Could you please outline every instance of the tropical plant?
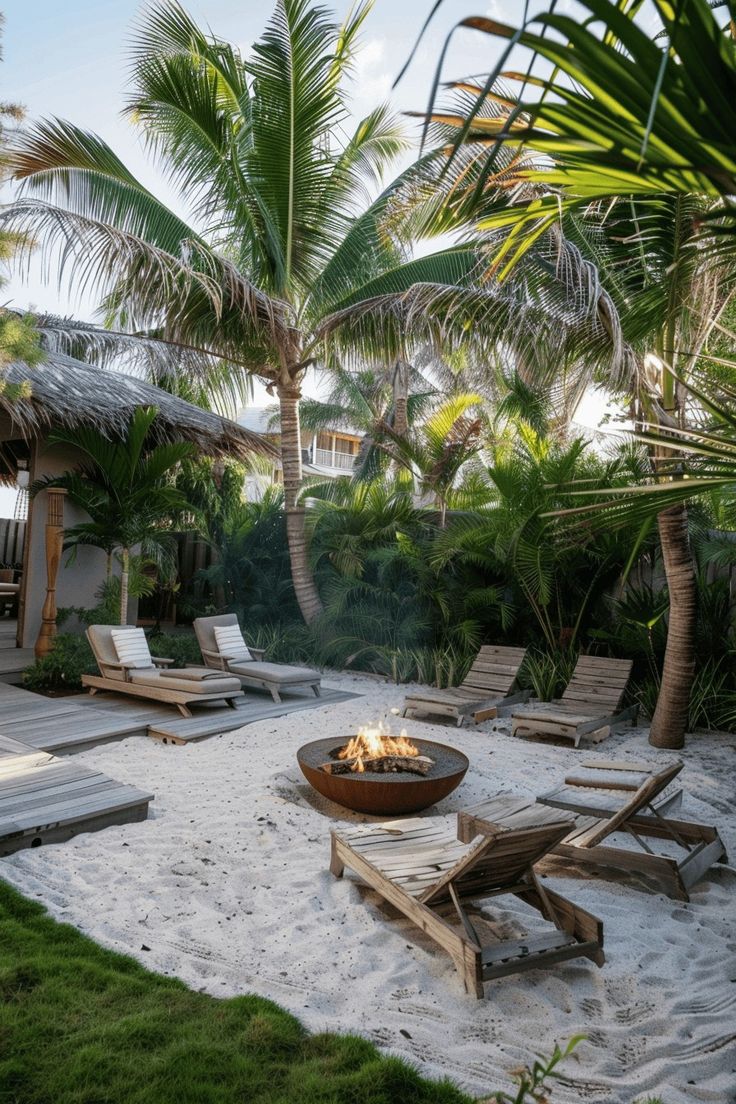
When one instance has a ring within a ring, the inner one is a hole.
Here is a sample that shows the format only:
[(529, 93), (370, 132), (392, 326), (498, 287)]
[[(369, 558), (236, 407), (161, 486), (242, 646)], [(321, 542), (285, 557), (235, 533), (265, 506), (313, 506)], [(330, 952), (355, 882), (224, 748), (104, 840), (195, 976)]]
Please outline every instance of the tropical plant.
[(234, 502), (224, 514), (205, 523), (204, 534), (214, 553), (212, 565), (200, 571), (195, 579), (195, 590), (206, 584), (216, 599), (214, 607), (218, 612), (224, 609), (237, 613), (241, 623), (251, 628), (292, 622), (300, 615), (295, 600), (287, 550), (283, 492), (279, 486), (268, 486), (258, 502)]
[[(549, 653), (578, 648), (594, 621), (598, 605), (623, 572), (636, 531), (635, 525), (625, 533), (577, 527), (572, 530), (554, 518), (555, 509), (568, 501), (569, 488), (580, 480), (594, 496), (621, 482), (637, 470), (638, 458), (627, 450), (608, 462), (585, 449), (585, 441), (579, 438), (563, 443), (535, 434), (530, 427), (519, 422), (515, 442), (504, 441), (494, 449), (485, 479), (485, 490), (452, 518), (445, 533), (438, 537), (429, 555), (437, 572), (454, 563), (456, 570), (475, 568), (482, 572), (486, 590), (491, 582), (507, 597), (499, 604), (507, 631), (522, 612), (533, 620), (518, 627), (517, 632), (539, 635)], [(471, 601), (472, 587), (466, 595)]]
[(410, 433), (402, 434), (386, 423), (380, 427), (384, 438), (381, 448), (404, 470), (415, 484), (420, 495), (429, 497), (438, 511), (440, 529), (445, 527), (448, 508), (462, 468), (482, 449), (486, 424), (482, 408), (483, 400), (479, 394), (460, 394), (447, 399)]
[(92, 426), (53, 430), (49, 435), (49, 443), (67, 446), (81, 453), (83, 458), (77, 469), (37, 481), (30, 489), (34, 495), (49, 487), (62, 487), (71, 499), (88, 517), (65, 530), (65, 546), (73, 551), (80, 545), (92, 545), (107, 553), (107, 578), (111, 577), (113, 553), (119, 549), (121, 561), (119, 604), (120, 624), (127, 622), (131, 550), (138, 546), (142, 555), (163, 567), (171, 564), (174, 551), (173, 523), (188, 510), (187, 498), (174, 486), (173, 475), (179, 465), (195, 453), (194, 445), (184, 442), (156, 443), (153, 433), (157, 410), (151, 407), (137, 409), (131, 417), (126, 435), (111, 439)]
[[(28, 384), (10, 384), (3, 377), (2, 368), (15, 361), (22, 361), (33, 366), (43, 360), (39, 337), (31, 317), (0, 307), (0, 393), (10, 400), (29, 396)], [(22, 106), (12, 102), (0, 102), (0, 184), (8, 177), (7, 125), (16, 126), (22, 121), (24, 114)], [(0, 230), (0, 265), (5, 266), (21, 243), (19, 236), (11, 231)], [(0, 12), (0, 37), (6, 17)], [(0, 289), (5, 283), (5, 279), (0, 275)], [(0, 46), (0, 61), (2, 61), (2, 50)]]
[[(479, 229), (487, 234), (492, 271), (503, 281), (545, 247), (557, 244), (561, 262), (571, 248), (585, 258), (606, 294), (605, 302), (612, 355), (628, 369), (612, 381), (634, 398), (637, 419), (676, 430), (688, 426), (687, 394), (677, 380), (686, 380), (735, 294), (736, 251), (714, 249), (702, 229), (722, 230), (730, 199), (720, 200), (707, 166), (728, 174), (727, 162), (736, 165), (736, 148), (723, 130), (718, 154), (712, 145), (703, 172), (687, 171), (668, 176), (675, 150), (688, 146), (679, 166), (700, 149), (697, 133), (680, 131), (685, 119), (699, 119), (710, 97), (720, 98), (723, 90), (710, 77), (697, 81), (703, 65), (691, 43), (709, 37), (709, 48), (722, 58), (715, 69), (732, 83), (736, 77), (734, 42), (718, 27), (705, 0), (685, 0), (676, 6), (654, 3), (663, 20), (662, 42), (654, 41), (634, 22), (641, 6), (636, 0), (620, 4), (594, 0), (583, 5), (595, 16), (589, 25), (550, 11), (539, 17), (543, 32), (553, 28), (563, 39), (514, 30), (481, 18), (467, 24), (525, 45), (558, 66), (547, 81), (531, 77), (531, 63), (520, 95), (499, 94), (493, 71), (484, 87), (474, 86), (475, 101), (456, 127), (456, 143), (485, 144), (473, 188)], [(660, 704), (653, 718), (650, 739), (657, 746), (682, 746), (689, 693), (695, 670), (694, 638), (696, 585), (685, 509), (681, 502), (658, 514), (657, 522), (670, 595), (668, 646), (664, 658)], [(650, 445), (662, 479), (661, 460), (678, 454), (652, 438)], [(501, 149), (514, 150), (517, 158), (499, 179), (497, 164)], [(523, 100), (527, 87), (543, 89), (535, 103)], [(494, 106), (494, 114), (478, 110), (488, 99)], [(589, 274), (580, 291), (589, 297)], [(694, 98), (685, 106), (686, 88)], [(695, 102), (697, 115), (687, 114)]]
[(415, 368), (402, 358), (387, 368), (361, 367), (355, 369), (347, 368), (338, 362), (331, 365), (326, 373), (328, 391), (324, 399), (306, 398), (301, 402), (301, 423), (303, 428), (316, 432), (324, 430), (345, 430), (362, 433), (363, 438), (353, 474), (362, 479), (371, 479), (386, 471), (391, 459), (379, 446), (383, 436), (383, 427), (388, 427), (401, 437), (424, 416), (439, 399), (438, 389)]
[[(305, 620), (312, 621), (322, 607), (309, 567), (302, 508), (297, 501), (301, 477), (299, 404), (306, 369), (322, 362), (324, 321), (363, 332), (363, 347), (388, 363), (403, 355), (413, 319), (401, 312), (402, 295), (416, 283), (446, 289), (468, 280), (478, 261), (474, 245), (459, 244), (413, 260), (392, 207), (397, 195), (426, 169), (413, 165), (370, 202), (365, 198), (394, 156), (406, 147), (400, 129), (385, 106), (374, 109), (345, 142), (338, 140), (348, 116), (346, 88), (359, 32), (371, 3), (357, 3), (341, 26), (307, 0), (279, 0), (264, 34), (245, 58), (237, 48), (200, 29), (175, 0), (159, 0), (144, 13), (135, 31), (128, 113), (169, 179), (182, 190), (193, 217), (189, 224), (142, 185), (101, 138), (61, 120), (41, 121), (28, 128), (15, 145), (12, 168), (25, 193), (3, 216), (4, 225), (39, 239), (65, 276), (100, 291), (109, 329), (107, 350), (132, 351), (140, 341), (172, 371), (184, 355), (204, 372), (216, 362), (261, 378), (278, 397), (287, 531), (295, 590)], [(90, 348), (100, 350), (99, 334), (89, 332)], [(382, 320), (393, 310), (397, 324), (388, 327)], [(82, 326), (73, 335), (77, 345), (86, 338)]]
[[(714, 236), (728, 235), (724, 242), (732, 251), (736, 220), (733, 198), (736, 193), (736, 48), (733, 35), (736, 6), (732, 0), (651, 0), (660, 26), (653, 31), (636, 23), (643, 7), (642, 0), (579, 0), (589, 17), (558, 11), (555, 1), (528, 17), (529, 5), (524, 5), (524, 22), (517, 28), (475, 15), (458, 24), (506, 41), (506, 46), (484, 85), (473, 88), (475, 100), (462, 122), (462, 139), (485, 143), (484, 176), (490, 179), (498, 170), (500, 148), (506, 143), (542, 154), (545, 161), (532, 166), (519, 158), (505, 183), (540, 184), (544, 192), (525, 205), (503, 252), (512, 265), (538, 235), (558, 223), (560, 210), (573, 210), (615, 196), (701, 195), (710, 202), (698, 230)], [(483, 109), (486, 96), (500, 77), (522, 84), (518, 95), (504, 94), (506, 111), (492, 118)], [(511, 51), (519, 45), (528, 51), (528, 64), (519, 72), (504, 72)], [(532, 75), (537, 57), (553, 66), (548, 77)], [(431, 98), (433, 102), (439, 79), (438, 70)]]

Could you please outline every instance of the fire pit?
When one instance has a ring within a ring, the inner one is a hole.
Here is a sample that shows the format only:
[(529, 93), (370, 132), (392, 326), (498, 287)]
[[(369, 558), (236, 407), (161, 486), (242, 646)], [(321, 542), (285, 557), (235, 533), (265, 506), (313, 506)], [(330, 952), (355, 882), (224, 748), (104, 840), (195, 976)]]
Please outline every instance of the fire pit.
[(404, 731), (397, 738), (381, 725), (360, 729), (357, 736), (329, 738), (310, 742), (299, 749), (297, 757), (301, 770), (314, 789), (326, 797), (352, 810), (377, 815), (400, 815), (419, 811), (442, 799), (460, 784), (469, 766), (467, 756), (452, 747), (428, 740), (409, 740)]

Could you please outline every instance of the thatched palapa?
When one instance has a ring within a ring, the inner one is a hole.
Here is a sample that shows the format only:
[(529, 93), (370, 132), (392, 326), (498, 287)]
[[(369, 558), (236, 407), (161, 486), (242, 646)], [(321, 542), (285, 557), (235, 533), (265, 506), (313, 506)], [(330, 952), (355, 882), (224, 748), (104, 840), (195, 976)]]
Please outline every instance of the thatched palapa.
[(251, 452), (277, 457), (277, 450), (264, 437), (212, 412), (202, 409), (139, 378), (84, 363), (57, 351), (49, 351), (41, 364), (32, 368), (24, 363), (15, 363), (3, 368), (2, 378), (12, 385), (29, 384), (30, 396), (9, 398), (0, 389), (0, 411), (10, 418), (14, 432), (25, 438), (37, 436), (54, 427), (74, 428), (83, 425), (93, 426), (105, 433), (116, 434), (124, 431), (134, 410), (142, 406), (155, 406), (159, 412), (153, 428), (160, 440), (189, 440), (208, 455), (242, 458)]

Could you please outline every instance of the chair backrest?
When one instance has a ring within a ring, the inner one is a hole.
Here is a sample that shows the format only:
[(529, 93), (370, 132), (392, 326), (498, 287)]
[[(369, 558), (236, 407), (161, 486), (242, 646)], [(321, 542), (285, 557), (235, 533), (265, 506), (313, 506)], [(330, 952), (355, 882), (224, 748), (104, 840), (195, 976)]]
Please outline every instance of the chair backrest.
[(206, 666), (214, 665), (204, 651), (220, 653), (214, 631), (215, 626), (229, 626), (238, 624), (237, 616), (233, 614), (222, 614), (218, 615), (197, 618), (192, 622), (198, 643), (203, 653)]
[(562, 700), (565, 704), (581, 711), (585, 709), (602, 716), (616, 713), (620, 707), (631, 673), (633, 661), (626, 659), (615, 659), (604, 657), (581, 655), (578, 660), (572, 676), (562, 696)]
[(515, 682), (526, 654), (526, 649), (493, 645), (483, 645), (479, 650), (468, 673), (460, 686), (464, 689), (478, 691), (478, 697), (508, 694)]
[(125, 672), (119, 669), (120, 660), (113, 640), (112, 633), (114, 629), (118, 629), (122, 626), (98, 625), (91, 625), (86, 629), (86, 634), (102, 676), (111, 679), (122, 681), (126, 680)]
[(680, 760), (674, 760), (667, 763), (658, 770), (653, 770), (616, 813), (607, 819), (600, 821), (575, 839), (576, 846), (593, 847), (617, 830), (628, 820), (643, 810), (673, 779), (682, 769), (684, 763)]
[(572, 819), (560, 812), (560, 820), (505, 829), (500, 827), (497, 832), (486, 835), (431, 887), (420, 899), (424, 903), (431, 901), (437, 902), (449, 894), (448, 886), (451, 881), (459, 895), (478, 895), (516, 884), (532, 865), (539, 860), (570, 832)]

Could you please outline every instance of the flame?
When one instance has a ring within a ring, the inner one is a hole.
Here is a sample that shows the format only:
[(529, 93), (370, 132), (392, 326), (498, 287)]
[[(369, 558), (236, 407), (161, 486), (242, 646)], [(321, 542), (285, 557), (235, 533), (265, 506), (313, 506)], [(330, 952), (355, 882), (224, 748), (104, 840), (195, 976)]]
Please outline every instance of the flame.
[(338, 753), (338, 759), (355, 759), (356, 761), (352, 769), (357, 772), (365, 772), (364, 760), (388, 756), (414, 757), (420, 754), (419, 749), (409, 740), (406, 729), (402, 728), (399, 736), (392, 735), (388, 724), (384, 725), (383, 720), (377, 723), (359, 727), (358, 732)]

